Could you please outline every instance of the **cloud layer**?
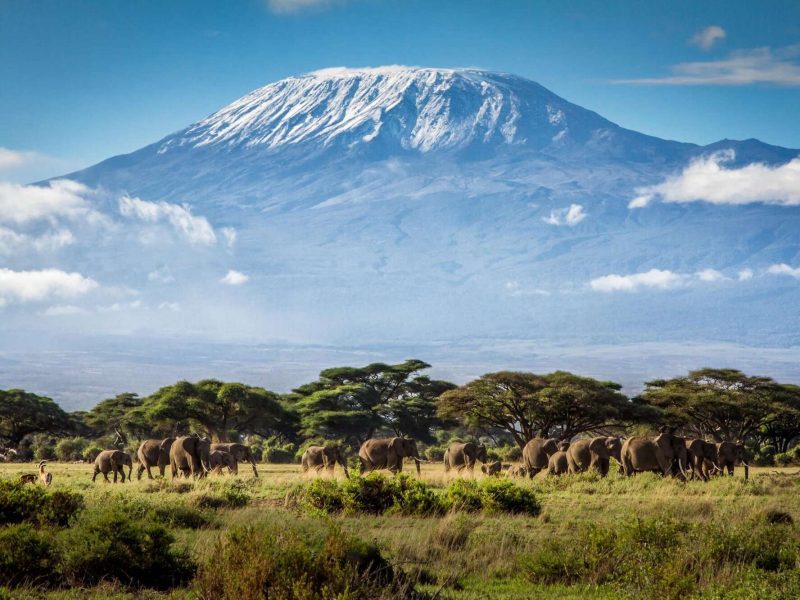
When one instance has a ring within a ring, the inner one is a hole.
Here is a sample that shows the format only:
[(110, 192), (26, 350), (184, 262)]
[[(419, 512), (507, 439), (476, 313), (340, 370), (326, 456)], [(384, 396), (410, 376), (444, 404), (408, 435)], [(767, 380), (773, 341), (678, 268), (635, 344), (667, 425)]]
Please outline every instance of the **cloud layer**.
[(98, 287), (97, 282), (76, 272), (67, 272), (56, 269), (51, 269), (24, 271), (15, 271), (5, 268), (0, 268), (0, 306), (12, 301), (25, 302), (46, 300), (52, 298), (72, 298), (86, 293)]
[[(135, 218), (147, 222), (155, 223), (165, 221), (192, 243), (203, 244), (216, 244), (217, 238), (212, 227), (205, 217), (193, 215), (189, 207), (165, 202), (152, 202), (126, 196), (119, 200), (119, 210), (122, 215), (131, 218)], [(230, 239), (230, 235), (226, 233), (226, 239)]]
[(550, 215), (542, 220), (546, 223), (555, 226), (567, 225), (565, 226), (574, 226), (584, 220), (588, 215), (584, 210), (582, 205), (578, 204), (571, 204), (568, 208), (556, 209), (551, 210)]
[(85, 198), (92, 190), (84, 185), (70, 180), (54, 180), (46, 186), (30, 186), (0, 182), (0, 222), (22, 224), (34, 221), (62, 217), (70, 219), (83, 218), (98, 218), (100, 214), (93, 210)]
[(737, 204), (764, 203), (791, 206), (800, 206), (800, 157), (785, 164), (774, 167), (759, 163), (753, 163), (740, 168), (727, 169), (724, 165), (736, 156), (731, 150), (712, 154), (695, 160), (679, 174), (670, 178), (659, 184), (636, 189), (637, 196), (629, 203), (629, 208), (642, 208), (658, 197), (664, 202), (683, 203), (702, 201), (717, 204)]
[(670, 75), (659, 77), (615, 80), (611, 83), (642, 85), (720, 85), (735, 86), (755, 84), (769, 84), (785, 86), (800, 86), (800, 65), (797, 60), (800, 53), (800, 44), (775, 50), (765, 47), (735, 51), (722, 60), (681, 63), (670, 67)]

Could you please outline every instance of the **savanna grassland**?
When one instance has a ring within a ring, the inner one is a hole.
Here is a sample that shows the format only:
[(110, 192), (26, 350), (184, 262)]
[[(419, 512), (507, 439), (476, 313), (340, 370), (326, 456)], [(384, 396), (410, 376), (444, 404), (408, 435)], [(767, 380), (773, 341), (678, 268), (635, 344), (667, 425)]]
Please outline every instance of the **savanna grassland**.
[[(90, 464), (49, 463), (54, 479), (46, 494), (77, 498), (78, 508), (63, 499), (40, 507), (41, 514), (15, 515), (12, 495), (22, 489), (11, 484), (22, 473), (36, 470), (30, 463), (1, 464), (0, 514), (7, 523), (0, 544), (0, 569), (8, 586), (0, 598), (257, 598), (565, 598), (796, 598), (800, 596), (800, 481), (798, 469), (754, 468), (747, 482), (738, 469), (735, 477), (685, 482), (644, 474), (625, 479), (614, 471), (604, 480), (590, 473), (504, 482), (475, 473), (476, 484), (453, 483), (440, 464), (423, 464), (421, 484), (412, 476), (393, 477), (329, 481), (302, 474), (298, 465), (259, 464), (260, 477), (213, 475), (202, 481), (146, 479), (119, 484), (92, 483)], [(382, 493), (399, 484), (398, 501), (376, 508), (368, 493)], [(22, 553), (37, 557), (26, 562)]]

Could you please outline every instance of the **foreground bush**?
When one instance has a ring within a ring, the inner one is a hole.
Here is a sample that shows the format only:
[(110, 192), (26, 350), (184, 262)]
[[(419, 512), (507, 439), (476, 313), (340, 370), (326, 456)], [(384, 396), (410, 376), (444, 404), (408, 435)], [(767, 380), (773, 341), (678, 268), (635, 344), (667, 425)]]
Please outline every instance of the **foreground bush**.
[(187, 554), (172, 549), (174, 538), (164, 525), (139, 516), (119, 503), (112, 502), (91, 512), (84, 512), (72, 527), (61, 532), (58, 537), (60, 556), (59, 570), (69, 585), (94, 585), (101, 581), (116, 580), (126, 585), (163, 589), (187, 583), (193, 572), (193, 565)]
[[(778, 577), (777, 573), (796, 574), (797, 561), (800, 556), (800, 540), (794, 527), (788, 519), (775, 519), (769, 512), (737, 525), (698, 524), (661, 518), (638, 519), (611, 529), (602, 529), (592, 524), (584, 525), (570, 534), (569, 540), (548, 540), (533, 554), (520, 558), (521, 567), (530, 581), (542, 584), (560, 584), (615, 585), (633, 596), (675, 598), (693, 596), (699, 592), (724, 589), (736, 582), (733, 587), (739, 588), (742, 580), (757, 580), (759, 586), (768, 580), (790, 587), (793, 593), (780, 593), (776, 597), (798, 597), (800, 582), (797, 577)], [(762, 597), (745, 594), (737, 597)], [(731, 596), (722, 592), (719, 598)]]
[(0, 480), (0, 524), (26, 523), (66, 526), (83, 507), (83, 498), (80, 494), (64, 491), (50, 491), (39, 485), (24, 485), (16, 481)]
[(239, 598), (251, 600), (262, 598), (298, 599), (335, 598), (339, 600), (356, 599), (403, 598), (414, 597), (413, 586), (404, 582), (381, 555), (377, 548), (352, 537), (333, 527), (318, 531), (304, 530), (294, 525), (265, 523), (260, 525), (233, 529), (219, 537), (208, 559), (200, 565), (194, 586), (201, 598)]
[(342, 483), (335, 480), (317, 479), (307, 484), (296, 487), (287, 498), (287, 505), (325, 513), (345, 512), (353, 514), (366, 513), (375, 514), (394, 513), (406, 515), (429, 516), (440, 515), (452, 510), (468, 512), (482, 510), (489, 512), (520, 513), (534, 516), (540, 513), (540, 505), (532, 491), (507, 480), (488, 478), (480, 482), (457, 479), (441, 495), (420, 480), (404, 474), (389, 478), (379, 474), (371, 474), (365, 477), (354, 477)]
[(41, 532), (27, 524), (19, 524), (0, 527), (0, 585), (16, 586), (21, 585), (44, 586), (53, 585), (52, 576), (57, 564), (57, 554), (50, 533)]

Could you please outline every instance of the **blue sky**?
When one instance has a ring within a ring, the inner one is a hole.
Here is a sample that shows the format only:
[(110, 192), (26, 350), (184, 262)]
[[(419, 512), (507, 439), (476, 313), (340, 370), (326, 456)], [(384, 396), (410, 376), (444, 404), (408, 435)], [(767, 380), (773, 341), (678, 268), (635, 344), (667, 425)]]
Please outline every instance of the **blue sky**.
[(35, 2), (0, 1), (0, 149), (0, 178), (21, 180), (57, 174), (141, 147), (202, 117), (251, 90), (282, 77), (331, 66), (371, 66), (390, 63), (435, 66), (476, 66), (515, 73), (534, 79), (569, 100), (596, 111), (625, 127), (668, 138), (705, 143), (726, 137), (739, 139), (752, 137), (783, 146), (800, 148), (800, 4), (796, 0), (761, 2), (552, 2), (376, 0), (137, 1), (39, 0)]

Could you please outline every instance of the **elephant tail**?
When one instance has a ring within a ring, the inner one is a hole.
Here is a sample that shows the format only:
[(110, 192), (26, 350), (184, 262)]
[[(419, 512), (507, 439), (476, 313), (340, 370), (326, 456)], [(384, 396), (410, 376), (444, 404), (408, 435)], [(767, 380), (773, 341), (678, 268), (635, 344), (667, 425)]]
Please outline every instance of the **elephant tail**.
[(308, 472), (309, 468), (308, 462), (308, 458), (306, 453), (305, 452), (302, 456), (301, 461), (302, 468), (304, 473)]

